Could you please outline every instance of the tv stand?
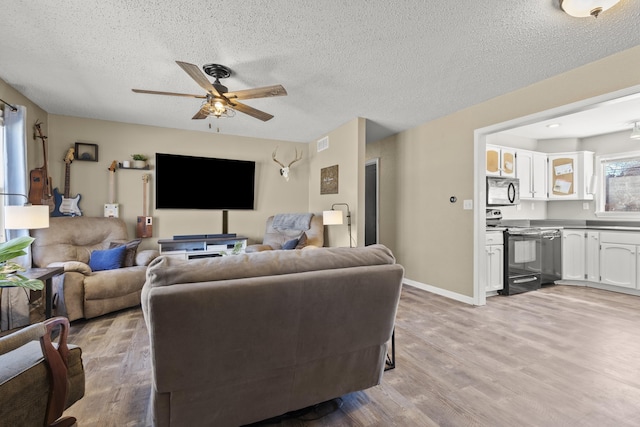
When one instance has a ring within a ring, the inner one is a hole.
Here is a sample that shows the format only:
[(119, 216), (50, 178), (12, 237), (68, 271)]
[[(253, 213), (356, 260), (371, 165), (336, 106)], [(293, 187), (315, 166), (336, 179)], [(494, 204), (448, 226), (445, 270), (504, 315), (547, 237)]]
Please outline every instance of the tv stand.
[[(247, 245), (248, 238), (239, 236), (229, 237), (205, 237), (170, 239), (159, 239), (158, 241), (160, 254), (183, 259), (194, 259), (221, 256), (236, 253), (244, 253)], [(239, 250), (233, 252), (237, 246)]]

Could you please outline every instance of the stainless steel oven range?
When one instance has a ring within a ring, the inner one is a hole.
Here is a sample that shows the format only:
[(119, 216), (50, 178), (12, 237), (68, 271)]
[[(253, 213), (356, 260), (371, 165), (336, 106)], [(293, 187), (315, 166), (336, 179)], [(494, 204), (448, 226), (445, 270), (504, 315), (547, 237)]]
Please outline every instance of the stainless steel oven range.
[(504, 289), (498, 292), (503, 295), (512, 295), (534, 290), (541, 288), (541, 230), (534, 228), (510, 227), (504, 232)]
[(561, 245), (560, 231), (557, 229), (529, 227), (509, 227), (504, 233), (504, 289), (498, 292), (503, 295), (512, 295), (539, 289), (542, 285), (551, 283), (555, 280), (560, 279), (561, 273), (560, 259)]

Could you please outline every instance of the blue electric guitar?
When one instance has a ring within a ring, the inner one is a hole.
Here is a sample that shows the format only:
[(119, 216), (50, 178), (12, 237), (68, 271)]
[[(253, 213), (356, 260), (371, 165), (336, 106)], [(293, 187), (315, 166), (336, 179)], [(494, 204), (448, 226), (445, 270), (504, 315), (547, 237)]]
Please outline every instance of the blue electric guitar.
[(53, 189), (55, 206), (51, 216), (55, 217), (64, 216), (81, 216), (82, 213), (78, 205), (81, 197), (79, 194), (72, 198), (69, 196), (70, 190), (70, 166), (74, 158), (74, 148), (70, 148), (67, 153), (64, 160), (65, 164), (65, 181), (64, 194), (60, 193), (57, 188)]

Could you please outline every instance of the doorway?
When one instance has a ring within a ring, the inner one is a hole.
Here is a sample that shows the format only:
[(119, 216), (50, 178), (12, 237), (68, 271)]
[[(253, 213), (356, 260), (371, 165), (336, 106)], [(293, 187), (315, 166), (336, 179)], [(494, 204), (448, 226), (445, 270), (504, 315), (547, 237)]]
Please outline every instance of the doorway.
[(379, 205), (378, 176), (378, 170), (379, 158), (369, 160), (365, 164), (365, 246), (366, 246), (378, 243), (378, 209)]
[(486, 140), (489, 135), (520, 127), (550, 120), (556, 120), (563, 116), (568, 116), (584, 111), (597, 109), (607, 105), (616, 104), (621, 98), (640, 96), (640, 86), (635, 86), (558, 107), (482, 128), (476, 129), (474, 133), (474, 161), (475, 165), (474, 192), (477, 201), (474, 213), (474, 259), (474, 290), (473, 305), (486, 305), (486, 267), (485, 253), (486, 231)]

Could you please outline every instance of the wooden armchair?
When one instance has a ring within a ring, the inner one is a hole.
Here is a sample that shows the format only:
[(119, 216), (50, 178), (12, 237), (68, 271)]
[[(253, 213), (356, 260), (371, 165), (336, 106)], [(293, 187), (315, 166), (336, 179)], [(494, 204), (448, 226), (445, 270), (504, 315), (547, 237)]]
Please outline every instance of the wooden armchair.
[[(16, 425), (68, 427), (75, 424), (75, 418), (67, 417), (60, 419), (64, 410), (81, 398), (84, 394), (85, 380), (80, 348), (67, 345), (69, 322), (65, 317), (56, 317), (27, 327), (4, 337), (0, 338), (0, 410), (0, 424), (5, 425)], [(58, 334), (57, 344), (52, 343), (52, 335)]]

